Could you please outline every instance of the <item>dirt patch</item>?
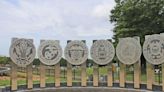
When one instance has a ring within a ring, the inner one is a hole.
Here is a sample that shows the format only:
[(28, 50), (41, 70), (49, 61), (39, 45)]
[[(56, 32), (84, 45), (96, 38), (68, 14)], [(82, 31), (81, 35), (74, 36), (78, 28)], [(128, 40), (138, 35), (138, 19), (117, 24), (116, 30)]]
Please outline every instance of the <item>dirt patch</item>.
[[(18, 80), (26, 80), (26, 74), (24, 73), (20, 73), (22, 74), (18, 73), (18, 78), (17, 76)], [(10, 80), (10, 76), (0, 76), (0, 80)], [(38, 75), (33, 75), (33, 80), (35, 81), (39, 81), (40, 80), (40, 76)], [(21, 76), (20, 77), (20, 75), (21, 75)]]

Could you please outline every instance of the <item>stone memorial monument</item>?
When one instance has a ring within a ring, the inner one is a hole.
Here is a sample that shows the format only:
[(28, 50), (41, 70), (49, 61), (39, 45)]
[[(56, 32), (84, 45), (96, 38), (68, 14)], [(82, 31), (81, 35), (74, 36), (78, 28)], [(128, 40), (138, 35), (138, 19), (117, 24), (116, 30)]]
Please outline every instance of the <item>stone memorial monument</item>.
[(85, 43), (82, 41), (74, 40), (76, 41), (72, 41), (68, 43), (65, 49), (64, 56), (65, 54), (65, 58), (70, 64), (75, 65), (79, 65), (83, 63), (87, 60), (88, 56), (88, 49)]
[(156, 34), (155, 35), (151, 35), (146, 38), (148, 39), (145, 39), (145, 41), (143, 45), (143, 54), (146, 60), (150, 63), (154, 65), (156, 65), (164, 63), (164, 40), (160, 35)]
[(32, 40), (28, 39), (17, 39), (13, 41), (10, 47), (10, 51), (9, 52), (11, 59), (14, 63), (20, 67), (25, 67), (31, 63), (32, 63), (35, 57), (36, 51), (35, 47)]
[(111, 62), (115, 55), (115, 50), (113, 45), (110, 41), (106, 40), (98, 40), (94, 42), (91, 48), (91, 52), (90, 50), (91, 54), (91, 56), (94, 62), (100, 65), (105, 65)]
[(59, 41), (49, 40), (44, 40), (46, 41), (43, 40), (40, 45), (38, 49), (38, 55), (39, 59), (43, 64), (48, 65), (55, 65), (56, 64), (61, 60), (62, 56), (62, 49), (60, 45), (59, 46)]
[(134, 38), (126, 37), (128, 38), (121, 38), (120, 37), (119, 42), (116, 48), (116, 54), (118, 58), (120, 61), (121, 62), (124, 64), (130, 65), (136, 63), (140, 58), (142, 52), (141, 51), (141, 47), (139, 42)]

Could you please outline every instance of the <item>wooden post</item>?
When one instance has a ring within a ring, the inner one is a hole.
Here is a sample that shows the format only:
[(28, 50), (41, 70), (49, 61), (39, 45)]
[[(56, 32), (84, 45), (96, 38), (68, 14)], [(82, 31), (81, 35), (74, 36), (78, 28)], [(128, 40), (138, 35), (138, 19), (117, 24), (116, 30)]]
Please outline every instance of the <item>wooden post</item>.
[[(46, 67), (41, 61), (40, 63), (40, 87), (42, 88), (46, 87)], [(40, 43), (44, 42), (46, 40), (41, 40)]]
[(162, 64), (162, 89), (164, 92), (164, 64)]
[(97, 87), (99, 82), (99, 72), (98, 65), (94, 63), (93, 68), (93, 86)]
[[(32, 63), (28, 65), (27, 68), (27, 87), (28, 89), (32, 89), (33, 87), (33, 79), (32, 75), (33, 77), (32, 67), (33, 63)], [(28, 40), (33, 43), (33, 40), (31, 39)]]
[[(134, 88), (140, 88), (140, 82), (141, 70), (140, 71), (141, 67), (141, 60), (139, 59), (134, 65)], [(138, 37), (133, 37), (139, 42), (140, 44), (140, 38)]]
[(55, 67), (55, 87), (60, 87), (60, 62), (56, 64)]
[(33, 87), (33, 76), (32, 78), (33, 74), (32, 67), (33, 64), (31, 62), (31, 64), (27, 66), (27, 87), (28, 89), (32, 89)]
[[(162, 89), (164, 92), (164, 64), (162, 64)], [(160, 33), (160, 34), (164, 39), (164, 33)]]
[(125, 87), (125, 82), (126, 76), (125, 72), (126, 74), (125, 67), (126, 69), (126, 65), (120, 62), (120, 74), (119, 79), (120, 77), (119, 83), (120, 81), (120, 87)]
[[(17, 90), (17, 65), (15, 63), (11, 62), (11, 76), (10, 74), (11, 78), (11, 89), (12, 91)], [(12, 38), (12, 39), (11, 43), (15, 43), (13, 42), (15, 41), (19, 38)]]
[(17, 90), (17, 65), (12, 62), (11, 63), (11, 90), (13, 91)]
[(72, 65), (71, 64), (67, 62), (67, 86), (71, 87), (72, 85)]
[(40, 61), (40, 87), (43, 88), (45, 87), (45, 80), (46, 70), (46, 66), (42, 63)]
[(81, 86), (84, 86), (82, 87), (87, 86), (87, 80), (86, 76), (87, 78), (86, 71), (86, 62), (82, 64), (81, 67)]
[(140, 65), (140, 61), (139, 61), (135, 63), (134, 66), (134, 88), (140, 88), (140, 82), (141, 70), (139, 69), (141, 69)]
[(107, 83), (108, 87), (112, 87), (113, 85), (113, 78), (112, 67), (112, 63), (111, 63), (107, 66), (108, 70), (108, 79)]
[(154, 79), (152, 78), (154, 77), (153, 74), (154, 76), (153, 65), (147, 62), (147, 66), (146, 64), (147, 68), (146, 71), (147, 69), (147, 89), (148, 89), (152, 90), (152, 86), (153, 82)]
[[(147, 62), (146, 65), (147, 79), (147, 89), (153, 90), (152, 89), (152, 85), (154, 80), (154, 76), (153, 65)], [(151, 35), (146, 35), (145, 38), (145, 40), (149, 38)]]

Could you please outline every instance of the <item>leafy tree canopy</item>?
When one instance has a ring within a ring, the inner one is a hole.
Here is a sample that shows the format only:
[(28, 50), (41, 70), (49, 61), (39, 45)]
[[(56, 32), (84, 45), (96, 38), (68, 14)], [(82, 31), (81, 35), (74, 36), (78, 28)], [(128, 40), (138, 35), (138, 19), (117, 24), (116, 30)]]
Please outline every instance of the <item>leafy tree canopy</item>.
[(113, 38), (114, 38), (117, 43), (118, 39), (119, 38), (125, 37), (140, 36), (141, 38), (141, 42), (142, 44), (144, 40), (144, 36), (147, 35), (156, 34), (164, 32), (164, 0), (115, 0), (116, 4), (116, 5), (112, 11), (111, 9), (110, 21), (115, 24), (115, 29), (114, 27), (113, 31), (115, 34)]

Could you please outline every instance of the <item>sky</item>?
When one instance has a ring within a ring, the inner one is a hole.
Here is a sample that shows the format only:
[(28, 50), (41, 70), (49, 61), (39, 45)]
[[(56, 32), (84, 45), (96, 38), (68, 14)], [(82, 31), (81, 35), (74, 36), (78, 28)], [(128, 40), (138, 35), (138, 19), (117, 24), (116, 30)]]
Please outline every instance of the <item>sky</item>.
[(113, 34), (112, 30), (114, 26), (109, 22), (110, 18), (109, 17), (111, 9), (115, 6), (115, 4), (114, 0), (1, 0), (0, 3), (0, 55), (7, 56), (9, 56), (9, 50), (11, 43), (11, 39), (14, 38), (12, 37), (33, 39), (35, 44), (36, 48), (37, 49), (40, 43), (40, 40), (44, 39), (49, 40), (60, 40), (60, 43), (64, 51), (65, 45), (66, 47), (67, 40), (86, 40), (86, 41), (88, 48), (90, 48), (92, 44), (92, 40), (107, 39), (111, 39), (113, 35)]

